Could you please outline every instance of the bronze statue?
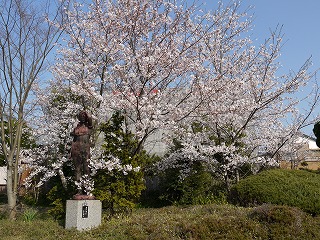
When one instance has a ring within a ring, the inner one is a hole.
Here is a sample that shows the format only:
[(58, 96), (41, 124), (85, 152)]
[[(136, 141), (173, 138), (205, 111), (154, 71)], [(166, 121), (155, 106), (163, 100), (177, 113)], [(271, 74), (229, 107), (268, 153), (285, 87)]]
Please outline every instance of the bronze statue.
[[(92, 121), (92, 116), (88, 115), (86, 111), (81, 111), (77, 117), (79, 122), (71, 134), (73, 137), (73, 141), (71, 147), (71, 157), (73, 161), (75, 168), (75, 180), (79, 182), (83, 175), (90, 175), (89, 161), (90, 157), (90, 137), (92, 130), (93, 126)], [(78, 194), (82, 194), (82, 190), (79, 190)]]

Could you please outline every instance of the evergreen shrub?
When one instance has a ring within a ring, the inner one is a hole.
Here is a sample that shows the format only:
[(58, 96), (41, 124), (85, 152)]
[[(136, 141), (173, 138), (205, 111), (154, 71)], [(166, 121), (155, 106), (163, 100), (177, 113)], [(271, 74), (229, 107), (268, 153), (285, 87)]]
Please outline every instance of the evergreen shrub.
[(264, 171), (256, 175), (249, 176), (233, 186), (230, 193), (230, 201), (235, 204), (243, 206), (250, 206), (259, 205), (264, 203), (268, 203), (280, 205), (286, 205), (300, 208), (304, 211), (314, 215), (320, 213), (320, 175), (318, 174), (301, 170), (292, 170), (276, 169), (274, 170)]
[(152, 157), (147, 154), (144, 150), (140, 149), (140, 145), (133, 134), (126, 128), (124, 116), (119, 112), (115, 112), (110, 121), (102, 125), (100, 129), (104, 134), (104, 142), (103, 147), (104, 151), (105, 161), (108, 161), (110, 156), (117, 157), (121, 162), (121, 166), (132, 166), (132, 169), (140, 168), (139, 172), (134, 170), (125, 171), (114, 169), (110, 171), (107, 169), (100, 169), (93, 178), (95, 183), (93, 193), (96, 198), (102, 201), (103, 207), (111, 213), (111, 215), (117, 214), (121, 214), (129, 212), (135, 207), (139, 200), (142, 192), (145, 188), (144, 173), (144, 168), (148, 162), (152, 161)]

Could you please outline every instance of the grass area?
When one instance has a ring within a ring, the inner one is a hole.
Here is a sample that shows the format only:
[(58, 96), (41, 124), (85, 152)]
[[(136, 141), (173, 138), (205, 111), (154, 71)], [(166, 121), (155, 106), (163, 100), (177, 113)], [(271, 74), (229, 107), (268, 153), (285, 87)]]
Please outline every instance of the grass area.
[(40, 214), (34, 216), (34, 211), (29, 209), (28, 218), (25, 218), (23, 213), (17, 221), (11, 221), (4, 219), (0, 220), (0, 239), (5, 240), (23, 240), (34, 239), (39, 240), (43, 239), (66, 240), (74, 239), (81, 240), (110, 239), (114, 240), (143, 239), (153, 239), (157, 240), (174, 239), (280, 239), (320, 239), (320, 217), (314, 217), (296, 208), (273, 205), (264, 205), (253, 208), (248, 208), (236, 207), (232, 205), (204, 205), (200, 206), (176, 207), (173, 206), (156, 209), (135, 209), (131, 215), (104, 220), (100, 227), (89, 231), (65, 230), (62, 224)]

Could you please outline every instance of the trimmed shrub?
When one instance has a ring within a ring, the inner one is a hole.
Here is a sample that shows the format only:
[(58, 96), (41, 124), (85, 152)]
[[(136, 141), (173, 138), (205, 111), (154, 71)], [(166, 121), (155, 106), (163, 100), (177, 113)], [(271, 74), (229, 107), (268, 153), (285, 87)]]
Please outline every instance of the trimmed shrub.
[(234, 204), (245, 206), (250, 206), (259, 205), (264, 203), (268, 203), (298, 207), (304, 211), (313, 214), (320, 214), (320, 175), (302, 170), (291, 170), (277, 169), (261, 172), (260, 174), (254, 175), (242, 180), (237, 184), (232, 187), (230, 195), (230, 201)]

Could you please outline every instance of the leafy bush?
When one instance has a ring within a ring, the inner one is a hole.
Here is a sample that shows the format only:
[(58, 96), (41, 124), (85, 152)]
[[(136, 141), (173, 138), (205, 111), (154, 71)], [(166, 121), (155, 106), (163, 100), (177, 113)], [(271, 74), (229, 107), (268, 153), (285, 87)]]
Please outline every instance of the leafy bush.
[(64, 188), (59, 181), (56, 181), (57, 184), (50, 189), (46, 195), (47, 205), (48, 203), (51, 208), (48, 210), (48, 214), (52, 215), (55, 219), (59, 220), (64, 219), (66, 210), (66, 204), (65, 206), (66, 200), (71, 199), (73, 194), (75, 193), (75, 189), (73, 185), (68, 185), (68, 189)]
[(261, 172), (260, 174), (254, 175), (242, 180), (237, 184), (232, 187), (230, 195), (230, 200), (232, 203), (244, 206), (249, 206), (259, 204), (268, 203), (298, 207), (307, 212), (313, 214), (320, 214), (320, 175), (302, 170), (291, 170), (277, 169)]
[(141, 194), (141, 192), (144, 188), (144, 184), (141, 172), (128, 172), (126, 175), (121, 172), (115, 171), (109, 172), (105, 170), (101, 170), (94, 176), (95, 184), (95, 188), (93, 192), (94, 196), (98, 199), (102, 201), (103, 207), (104, 208), (110, 211), (112, 215), (118, 213), (124, 213), (129, 212), (133, 209)]

